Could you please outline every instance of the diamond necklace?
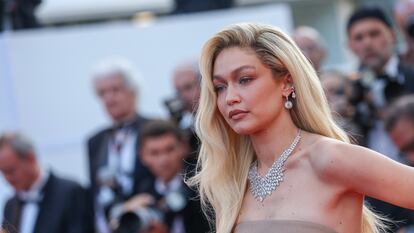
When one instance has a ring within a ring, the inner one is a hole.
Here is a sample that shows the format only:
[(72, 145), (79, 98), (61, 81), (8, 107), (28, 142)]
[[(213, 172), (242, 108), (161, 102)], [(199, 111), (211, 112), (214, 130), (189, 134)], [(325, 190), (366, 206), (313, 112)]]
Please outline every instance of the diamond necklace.
[(272, 165), (267, 174), (263, 177), (259, 175), (258, 170), (258, 164), (256, 160), (252, 165), (249, 170), (248, 176), (250, 183), (250, 190), (255, 199), (261, 202), (275, 190), (280, 184), (283, 180), (284, 164), (287, 159), (295, 148), (300, 140), (301, 136), (301, 130), (299, 129), (297, 134), (295, 138), (291, 144)]

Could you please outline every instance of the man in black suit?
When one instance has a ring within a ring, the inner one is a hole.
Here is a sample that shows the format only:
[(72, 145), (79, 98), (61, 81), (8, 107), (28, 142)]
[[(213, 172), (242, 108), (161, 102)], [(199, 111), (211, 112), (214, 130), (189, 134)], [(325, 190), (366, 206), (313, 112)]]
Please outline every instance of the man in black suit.
[[(410, 166), (414, 166), (414, 95), (407, 95), (398, 99), (394, 102), (390, 106), (385, 119), (385, 127), (395, 145), (398, 149), (401, 160), (406, 164)], [(379, 205), (378, 209), (388, 214), (389, 213), (388, 217), (395, 221), (396, 227), (392, 228), (391, 231), (402, 227), (406, 228), (402, 231), (400, 228), (398, 232), (414, 232), (414, 211), (394, 206), (384, 202), (377, 202), (373, 203)], [(401, 177), (402, 180), (405, 177)]]
[(177, 96), (164, 102), (168, 108), (172, 119), (179, 127), (182, 130), (188, 135), (190, 148), (189, 156), (187, 157), (185, 162), (186, 170), (194, 173), (195, 166), (197, 162), (199, 147), (199, 140), (196, 134), (194, 125), (195, 121), (195, 116), (197, 109), (200, 96), (201, 86), (200, 88), (201, 75), (198, 68), (198, 63), (194, 60), (186, 61), (179, 64), (175, 67), (172, 77), (172, 82)]
[(414, 93), (400, 98), (390, 106), (390, 108), (385, 119), (385, 126), (392, 140), (399, 150), (401, 156), (407, 165), (414, 167)]
[(149, 171), (141, 162), (138, 152), (140, 148), (138, 137), (140, 129), (147, 120), (137, 113), (136, 104), (136, 100), (138, 93), (137, 78), (136, 73), (129, 61), (119, 58), (114, 58), (103, 61), (96, 67), (93, 75), (95, 90), (105, 109), (112, 121), (112, 125), (98, 132), (88, 140), (88, 153), (90, 173), (91, 193), (92, 203), (94, 203), (94, 215), (96, 230), (100, 233), (106, 233), (111, 232), (107, 219), (110, 207), (117, 202), (121, 202), (128, 198), (134, 193), (135, 185), (141, 180), (150, 175)]
[(191, 153), (198, 153), (199, 141), (194, 131), (195, 113), (196, 113), (200, 96), (201, 86), (200, 88), (201, 75), (198, 68), (198, 63), (195, 61), (190, 61), (181, 63), (175, 68), (172, 76), (172, 80), (176, 93), (177, 97), (181, 102), (182, 107), (177, 114), (171, 106), (172, 105), (167, 105), (173, 119), (178, 125), (182, 129), (190, 136), (189, 141), (190, 145)]
[(184, 182), (185, 174), (183, 174), (184, 168), (184, 159), (188, 155), (189, 147), (188, 142), (182, 131), (173, 124), (167, 121), (158, 120), (149, 122), (142, 130), (140, 135), (141, 145), (141, 158), (148, 167), (155, 177), (155, 179), (147, 179), (139, 185), (137, 190), (140, 194), (136, 195), (124, 204), (124, 211), (135, 211), (145, 207), (149, 207), (157, 209), (163, 213), (163, 218), (154, 222), (144, 230), (147, 233), (202, 233), (209, 232), (209, 226), (201, 210), (200, 202), (197, 198), (197, 192), (189, 187)]
[[(365, 132), (367, 146), (394, 159), (398, 160), (398, 150), (395, 146), (385, 130), (384, 118), (392, 101), (399, 97), (410, 93), (414, 93), (414, 72), (413, 68), (402, 63), (395, 51), (396, 36), (392, 26), (391, 22), (381, 8), (370, 6), (366, 6), (356, 10), (350, 17), (347, 24), (348, 44), (350, 48), (358, 58), (360, 63), (360, 78), (354, 82), (353, 96), (351, 102), (356, 104), (356, 122), (362, 123), (362, 128)], [(368, 197), (366, 200), (374, 209), (397, 223), (399, 227), (412, 221), (411, 213), (396, 206)], [(395, 232), (394, 227), (390, 227), (389, 232)]]
[(8, 232), (31, 233), (84, 233), (88, 224), (84, 208), (86, 197), (86, 192), (75, 182), (60, 178), (52, 173), (41, 168), (38, 164), (33, 146), (23, 135), (13, 133), (0, 136), (0, 170), (9, 184), (15, 189), (15, 195), (5, 204), (3, 226)]
[(383, 124), (383, 119), (386, 109), (391, 101), (400, 96), (405, 94), (414, 93), (414, 72), (413, 68), (403, 64), (395, 51), (396, 36), (390, 20), (380, 8), (371, 6), (366, 6), (356, 10), (350, 17), (347, 24), (348, 42), (348, 46), (357, 57), (360, 63), (359, 72), (359, 78), (354, 83), (354, 89), (351, 102), (356, 105), (356, 122), (362, 123), (362, 128), (365, 132), (366, 140), (364, 144), (372, 149), (389, 156), (395, 159), (398, 152), (385, 132)]

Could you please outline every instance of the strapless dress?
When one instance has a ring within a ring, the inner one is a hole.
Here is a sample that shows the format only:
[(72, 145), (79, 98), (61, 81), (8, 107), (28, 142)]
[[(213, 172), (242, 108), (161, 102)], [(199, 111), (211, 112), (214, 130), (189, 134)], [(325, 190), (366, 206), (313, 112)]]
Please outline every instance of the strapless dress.
[(259, 220), (255, 221), (247, 221), (238, 223), (235, 228), (234, 233), (337, 233), (336, 231), (326, 226), (319, 224), (305, 221), (291, 220)]

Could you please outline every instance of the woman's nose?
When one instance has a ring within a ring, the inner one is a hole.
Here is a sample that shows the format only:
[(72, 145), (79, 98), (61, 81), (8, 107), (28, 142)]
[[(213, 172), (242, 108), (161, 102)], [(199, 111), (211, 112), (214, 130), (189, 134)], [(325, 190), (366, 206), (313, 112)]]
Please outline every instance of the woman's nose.
[(226, 102), (228, 105), (232, 105), (240, 102), (240, 97), (238, 92), (237, 89), (229, 85), (227, 88), (226, 98)]

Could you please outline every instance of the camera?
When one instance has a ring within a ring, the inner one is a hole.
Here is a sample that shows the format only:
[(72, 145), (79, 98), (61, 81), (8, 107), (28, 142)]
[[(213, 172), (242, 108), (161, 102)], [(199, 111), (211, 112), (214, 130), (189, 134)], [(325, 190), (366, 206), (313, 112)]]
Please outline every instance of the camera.
[(165, 215), (169, 213), (177, 213), (184, 209), (187, 204), (188, 196), (185, 191), (186, 190), (180, 189), (182, 190), (168, 192), (165, 196), (157, 201), (151, 205), (147, 206), (141, 206), (134, 209), (125, 211), (122, 203), (115, 205), (110, 211), (110, 222), (114, 233), (139, 233), (143, 231), (148, 229), (153, 221), (157, 221), (163, 223), (165, 222)]
[[(374, 126), (377, 115), (377, 108), (380, 106), (385, 104), (384, 96), (381, 92), (373, 91), (374, 82), (376, 81), (376, 77), (374, 73), (369, 69), (365, 68), (360, 71), (359, 75), (359, 79), (354, 80), (352, 83), (352, 93), (348, 98), (348, 102), (355, 107), (355, 111), (352, 117), (355, 122), (357, 122), (358, 126), (362, 131), (364, 135)], [(364, 142), (361, 143), (364, 144)]]
[(131, 177), (125, 174), (116, 173), (116, 169), (112, 168), (109, 166), (103, 166), (98, 169), (97, 174), (97, 182), (99, 185), (99, 189), (97, 197), (97, 201), (103, 212), (106, 218), (106, 219), (110, 219), (110, 213), (113, 208), (125, 202), (133, 190), (128, 190), (121, 185), (131, 181)]
[(167, 108), (170, 114), (170, 115), (176, 123), (179, 123), (183, 116), (185, 111), (185, 104), (183, 100), (179, 97), (178, 96), (176, 97), (170, 98), (165, 100), (164, 103), (164, 104)]
[(412, 38), (414, 38), (414, 15), (411, 15), (407, 18), (406, 23), (406, 27), (405, 29), (408, 35)]
[(109, 167), (105, 166), (98, 169), (97, 176), (97, 181), (99, 185), (99, 190), (97, 198), (98, 204), (104, 208), (105, 215), (107, 215), (109, 209), (114, 203), (119, 202), (123, 199), (122, 189), (118, 182), (116, 178), (116, 172)]
[(123, 207), (120, 205), (113, 208), (111, 212), (111, 225), (114, 233), (138, 233), (143, 231), (149, 228), (151, 223), (155, 221), (163, 222), (163, 213), (156, 208), (152, 207), (142, 207), (137, 209), (133, 211), (128, 211), (124, 212), (121, 208)]

